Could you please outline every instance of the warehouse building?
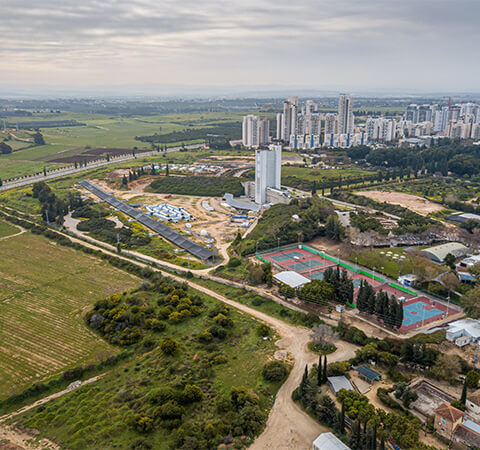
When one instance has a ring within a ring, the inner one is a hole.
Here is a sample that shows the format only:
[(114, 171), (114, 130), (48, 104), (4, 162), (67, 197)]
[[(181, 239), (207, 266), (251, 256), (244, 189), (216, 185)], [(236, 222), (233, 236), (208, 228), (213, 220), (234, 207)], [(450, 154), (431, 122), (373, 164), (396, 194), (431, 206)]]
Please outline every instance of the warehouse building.
[(439, 263), (443, 263), (447, 255), (450, 254), (454, 255), (457, 258), (464, 256), (468, 253), (468, 248), (464, 245), (460, 243), (456, 242), (450, 242), (448, 243), (428, 248), (421, 251), (433, 261)]

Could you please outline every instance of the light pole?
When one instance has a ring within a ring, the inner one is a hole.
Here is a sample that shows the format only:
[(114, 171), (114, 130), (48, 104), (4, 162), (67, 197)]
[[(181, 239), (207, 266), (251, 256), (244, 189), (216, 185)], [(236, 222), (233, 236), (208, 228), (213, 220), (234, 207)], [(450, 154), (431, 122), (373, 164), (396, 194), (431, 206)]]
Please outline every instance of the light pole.
[(280, 245), (280, 237), (277, 237), (277, 249), (279, 249)]
[(357, 274), (358, 272), (358, 258), (359, 257), (355, 256), (355, 260), (356, 268)]
[(447, 300), (448, 300), (447, 307), (446, 316), (448, 319), (449, 311), (450, 295), (450, 290), (449, 288)]
[(376, 267), (374, 265), (372, 275), (372, 285), (374, 285), (375, 277), (375, 271)]
[(258, 241), (256, 241), (256, 256), (258, 256)]

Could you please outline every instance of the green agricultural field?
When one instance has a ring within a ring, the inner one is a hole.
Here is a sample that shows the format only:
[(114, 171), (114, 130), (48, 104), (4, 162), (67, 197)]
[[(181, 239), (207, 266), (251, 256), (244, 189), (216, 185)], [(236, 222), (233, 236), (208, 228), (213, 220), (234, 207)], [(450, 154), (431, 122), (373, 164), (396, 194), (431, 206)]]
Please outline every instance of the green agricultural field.
[(6, 222), (0, 221), (0, 238), (2, 238), (10, 236), (15, 234), (19, 232), (20, 230), (19, 228)]
[[(216, 448), (229, 434), (239, 443), (242, 436), (249, 436), (246, 446), (263, 427), (281, 381), (269, 382), (262, 378), (262, 367), (272, 359), (276, 348), (273, 340), (265, 340), (256, 332), (259, 322), (209, 297), (188, 288), (188, 297), (197, 304), (195, 316), (186, 316), (179, 322), (163, 318), (166, 329), (148, 332), (137, 347), (153, 347), (147, 353), (120, 367), (116, 367), (102, 379), (23, 415), (20, 419), (23, 426), (36, 428), (44, 436), (68, 449), (90, 449), (107, 448), (125, 449), (138, 448), (168, 449), (173, 448)], [(168, 287), (161, 283), (160, 287), (124, 297), (131, 304), (138, 297), (158, 314), (164, 301), (173, 300), (176, 295), (167, 296)], [(186, 402), (181, 392), (192, 383), (203, 391), (203, 398)], [(157, 344), (165, 337), (173, 338), (178, 344), (177, 350), (170, 356), (165, 354)], [(205, 329), (213, 330), (212, 326), (224, 330), (224, 337), (205, 342)], [(243, 398), (236, 403), (232, 396), (232, 388), (243, 387), (249, 392), (247, 404)], [(218, 320), (226, 320), (229, 325), (218, 325)], [(126, 314), (134, 314), (133, 308), (140, 308), (134, 305)]]
[(0, 400), (25, 389), (34, 383), (55, 376), (67, 369), (87, 363), (94, 363), (108, 355), (118, 351), (90, 331), (81, 320), (82, 313), (97, 300), (108, 294), (131, 288), (138, 283), (138, 279), (112, 267), (106, 262), (66, 247), (62, 247), (41, 236), (26, 233), (0, 241), (0, 270), (2, 277), (0, 288)]
[[(83, 126), (48, 128), (40, 128), (47, 145), (35, 146), (20, 139), (32, 139), (33, 131), (23, 130), (13, 133), (20, 138), (16, 140), (12, 135), (7, 143), (15, 150), (10, 155), (0, 155), (0, 178), (5, 179), (40, 172), (45, 168), (49, 169), (69, 165), (64, 162), (54, 162), (59, 158), (65, 158), (80, 155), (89, 148), (105, 147), (110, 148), (150, 148), (150, 143), (136, 140), (136, 136), (162, 135), (174, 132), (181, 132), (187, 129), (198, 129), (211, 127), (225, 123), (238, 122), (241, 130), (242, 112), (218, 112), (214, 113), (176, 114), (124, 117), (117, 117), (106, 114), (62, 113), (61, 114), (37, 113), (30, 117), (19, 117), (18, 122), (33, 121), (75, 120), (87, 126)], [(170, 142), (167, 146), (203, 142), (203, 140), (185, 138), (180, 142)], [(12, 122), (17, 119), (12, 118)]]

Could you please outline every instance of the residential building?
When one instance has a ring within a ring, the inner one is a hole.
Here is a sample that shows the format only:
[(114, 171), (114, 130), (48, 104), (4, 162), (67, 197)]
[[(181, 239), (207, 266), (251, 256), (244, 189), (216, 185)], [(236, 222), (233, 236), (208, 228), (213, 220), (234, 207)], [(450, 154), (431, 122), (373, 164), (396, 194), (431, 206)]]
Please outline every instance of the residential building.
[(455, 428), (454, 433), (453, 440), (458, 444), (462, 444), (466, 449), (479, 448), (480, 446), (480, 425), (470, 420), (466, 419), (460, 424)]
[[(288, 97), (283, 103), (283, 114), (279, 117), (277, 114), (277, 123), (280, 118), (280, 129), (277, 125), (277, 139), (282, 140), (288, 142), (292, 134), (297, 134), (298, 128), (298, 97)], [(278, 135), (278, 130), (280, 132)]]
[(349, 134), (353, 133), (354, 124), (353, 105), (352, 100), (350, 95), (346, 94), (340, 94), (338, 104), (338, 134)]
[(473, 255), (468, 257), (467, 257), (462, 260), (458, 263), (456, 264), (456, 268), (457, 272), (464, 272), (468, 271), (468, 269), (479, 263), (480, 263), (480, 255)]
[(469, 395), (467, 399), (465, 404), (467, 412), (472, 414), (477, 417), (480, 417), (480, 391), (478, 391), (474, 393)]
[(268, 144), (269, 140), (269, 119), (263, 119), (257, 116), (253, 115), (248, 115), (243, 117), (242, 128), (242, 142), (243, 146), (249, 148), (253, 147), (257, 147)]
[(434, 426), (436, 431), (442, 436), (449, 440), (453, 438), (454, 431), (457, 425), (461, 424), (465, 413), (447, 403), (443, 403), (434, 410)]
[(267, 200), (267, 188), (281, 189), (281, 165), (282, 149), (281, 145), (275, 145), (271, 144), (268, 149), (258, 149), (255, 153), (255, 202), (259, 204), (265, 204)]
[(327, 113), (325, 116), (325, 126), (324, 131), (326, 136), (327, 135), (336, 134), (338, 130), (338, 121), (337, 114), (333, 113)]
[(396, 133), (397, 125), (395, 120), (391, 118), (372, 117), (367, 119), (366, 126), (367, 139), (370, 143), (370, 141), (390, 142), (396, 139)]
[(446, 128), (448, 121), (449, 114), (449, 110), (448, 106), (445, 106), (441, 108), (436, 110), (434, 116), (434, 131), (437, 132), (444, 132)]

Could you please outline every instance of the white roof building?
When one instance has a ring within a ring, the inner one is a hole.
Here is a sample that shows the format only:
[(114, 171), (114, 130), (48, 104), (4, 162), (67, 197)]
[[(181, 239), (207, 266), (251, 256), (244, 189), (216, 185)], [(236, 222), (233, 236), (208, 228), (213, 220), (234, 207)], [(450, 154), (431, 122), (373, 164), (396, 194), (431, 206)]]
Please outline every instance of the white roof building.
[(465, 255), (469, 252), (466, 246), (458, 242), (448, 242), (450, 243), (443, 244), (425, 249), (421, 252), (426, 254), (431, 260), (435, 262), (442, 263), (447, 255), (450, 253), (457, 258)]
[(318, 436), (313, 443), (313, 450), (350, 450), (350, 448), (348, 447), (331, 432), (326, 432), (328, 433), (323, 433)]
[(277, 281), (283, 283), (293, 288), (297, 289), (310, 282), (311, 280), (298, 273), (294, 271), (284, 271), (276, 274), (272, 277)]
[[(460, 338), (464, 337), (469, 339), (469, 341), (477, 341), (480, 337), (480, 321), (474, 319), (468, 318), (455, 321), (449, 324), (449, 327), (446, 333), (446, 338), (451, 342), (457, 343), (456, 341)], [(466, 343), (464, 339), (461, 339), (460, 342), (463, 346)]]
[(348, 379), (344, 376), (335, 376), (331, 377), (328, 377), (327, 380), (329, 385), (333, 391), (336, 396), (341, 389), (346, 389), (347, 391), (354, 390), (353, 387)]
[(465, 258), (459, 262), (456, 266), (457, 270), (465, 270), (473, 266), (478, 263), (480, 263), (480, 255), (474, 255)]

